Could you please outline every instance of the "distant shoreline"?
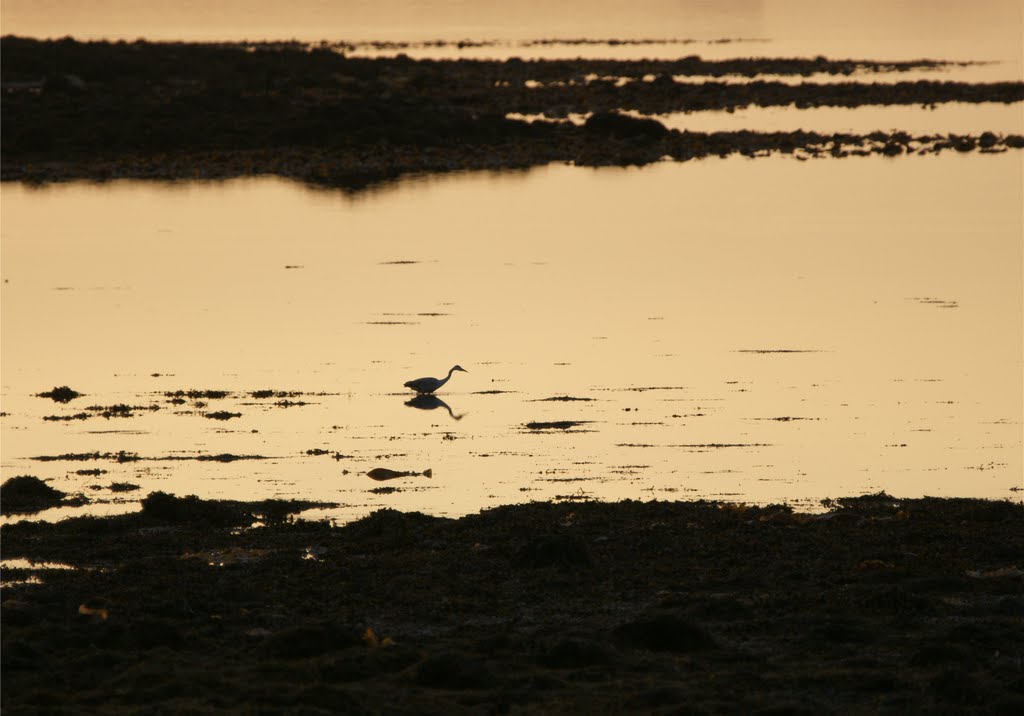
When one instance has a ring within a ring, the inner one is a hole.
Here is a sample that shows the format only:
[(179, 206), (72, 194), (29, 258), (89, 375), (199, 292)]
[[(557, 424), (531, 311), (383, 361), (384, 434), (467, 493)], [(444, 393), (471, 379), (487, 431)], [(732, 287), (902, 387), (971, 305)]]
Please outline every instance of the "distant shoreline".
[[(469, 170), (521, 169), (559, 161), (584, 166), (625, 166), (738, 154), (750, 157), (782, 154), (799, 158), (918, 154), (948, 151), (997, 153), (1024, 148), (1024, 136), (996, 134), (913, 136), (906, 132), (843, 133), (734, 131), (705, 133), (671, 130), (649, 116), (661, 113), (794, 105), (800, 107), (934, 104), (948, 102), (1024, 102), (1024, 82), (975, 83), (936, 81), (873, 83), (872, 73), (940, 70), (946, 63), (933, 60), (900, 63), (810, 58), (706, 61), (692, 56), (673, 61), (565, 60), (413, 60), (407, 57), (363, 58), (298, 43), (122, 43), (30, 40), (5, 35), (0, 41), (4, 59), (0, 180), (41, 183), (75, 180), (228, 178), (271, 174), (323, 186), (357, 189), (404, 175)], [(757, 78), (762, 75), (804, 77), (819, 73), (847, 76), (849, 81), (793, 84)], [(675, 82), (680, 75), (710, 78), (703, 82)], [(751, 79), (741, 83), (721, 81), (732, 74)], [(587, 117), (574, 123), (567, 115)], [(540, 117), (531, 121), (509, 115)]]

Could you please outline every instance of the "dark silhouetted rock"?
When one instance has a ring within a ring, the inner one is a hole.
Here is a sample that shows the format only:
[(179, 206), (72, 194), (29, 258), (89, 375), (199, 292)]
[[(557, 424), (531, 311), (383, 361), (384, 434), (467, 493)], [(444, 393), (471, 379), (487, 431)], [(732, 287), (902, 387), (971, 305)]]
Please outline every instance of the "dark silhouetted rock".
[(593, 132), (609, 134), (619, 138), (634, 139), (659, 139), (669, 134), (669, 130), (660, 122), (654, 119), (633, 117), (615, 112), (597, 112), (587, 119), (584, 126), (589, 130)]
[(561, 534), (554, 534), (540, 536), (532, 539), (525, 545), (520, 554), (520, 563), (526, 567), (537, 568), (555, 567), (568, 568), (590, 567), (594, 564), (594, 560), (585, 544), (578, 539), (569, 535)]
[(624, 645), (654, 651), (664, 651), (682, 653), (710, 649), (716, 646), (714, 639), (704, 628), (672, 614), (661, 614), (647, 619), (643, 619), (623, 624), (614, 630), (614, 636), (618, 642)]
[(10, 478), (0, 486), (0, 513), (7, 514), (36, 512), (59, 504), (67, 494), (50, 486), (43, 481), (33, 476), (22, 475)]

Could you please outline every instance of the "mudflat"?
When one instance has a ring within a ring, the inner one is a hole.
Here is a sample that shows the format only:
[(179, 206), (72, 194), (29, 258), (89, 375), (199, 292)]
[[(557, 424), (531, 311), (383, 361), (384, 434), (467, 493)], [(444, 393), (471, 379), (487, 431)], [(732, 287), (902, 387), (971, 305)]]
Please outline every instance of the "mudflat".
[(821, 514), (801, 514), (783, 506), (754, 507), (710, 502), (533, 503), (493, 509), (454, 520), (384, 509), (343, 527), (292, 516), (308, 504), (217, 502), (152, 493), (135, 514), (7, 524), (0, 529), (4, 558), (63, 564), (62, 570), (22, 564), (5, 569), (1, 615), (4, 713), (561, 713), (1020, 713), (1024, 705), (1024, 505), (964, 499), (897, 499), (883, 494), (833, 501)]

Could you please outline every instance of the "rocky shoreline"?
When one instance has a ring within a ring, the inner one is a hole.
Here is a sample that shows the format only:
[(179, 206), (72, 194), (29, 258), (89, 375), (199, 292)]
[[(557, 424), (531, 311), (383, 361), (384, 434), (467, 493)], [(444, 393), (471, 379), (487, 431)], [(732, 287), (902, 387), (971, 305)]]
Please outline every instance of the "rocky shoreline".
[(1019, 713), (1024, 706), (1024, 506), (963, 499), (899, 499), (884, 495), (835, 500), (823, 514), (800, 514), (784, 506), (753, 507), (708, 502), (536, 503), (498, 508), (455, 520), (383, 510), (343, 527), (292, 518), (304, 504), (215, 502), (152, 493), (132, 515), (7, 524), (0, 529), (4, 558), (60, 564), (66, 569), (19, 563), (4, 569), (2, 594), (4, 713), (124, 713), (142, 709), (173, 713), (852, 713)]
[[(405, 56), (370, 58), (346, 56), (344, 48), (283, 43), (253, 44), (118, 43), (32, 40), (5, 35), (0, 41), (3, 54), (2, 156), (0, 179), (39, 183), (81, 179), (214, 179), (273, 174), (319, 185), (356, 189), (406, 174), (522, 168), (567, 161), (581, 166), (642, 165), (667, 159), (682, 161), (712, 156), (789, 154), (802, 158), (968, 151), (999, 152), (1024, 148), (1023, 136), (997, 134), (912, 136), (906, 132), (840, 133), (739, 131), (706, 133), (671, 130), (648, 114), (734, 109), (749, 106), (842, 107), (1024, 101), (1024, 82), (971, 83), (934, 80), (880, 83), (871, 80), (876, 73), (939, 72), (948, 64), (931, 60), (900, 63), (819, 58), (712, 60), (690, 57), (672, 61), (558, 60), (414, 60)], [(842, 76), (850, 81), (786, 83), (775, 77), (809, 78), (823, 75)], [(586, 115), (584, 122), (569, 121), (569, 114)], [(724, 76), (748, 80), (723, 82)]]

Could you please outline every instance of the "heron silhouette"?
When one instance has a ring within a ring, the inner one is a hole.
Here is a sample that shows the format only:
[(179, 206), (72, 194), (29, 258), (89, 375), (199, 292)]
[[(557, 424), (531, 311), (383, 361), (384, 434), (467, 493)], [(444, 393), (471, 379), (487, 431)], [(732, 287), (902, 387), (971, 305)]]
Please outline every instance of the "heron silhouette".
[(457, 421), (461, 420), (465, 414), (460, 414), (456, 415), (448, 404), (437, 396), (430, 394), (419, 394), (404, 403), (406, 406), (424, 410), (433, 410), (439, 408), (443, 408), (447, 410), (451, 418)]
[(419, 394), (429, 394), (434, 392), (446, 384), (451, 377), (454, 371), (468, 372), (459, 365), (455, 365), (449, 371), (447, 376), (443, 379), (439, 379), (431, 377), (425, 377), (405, 382), (404, 386), (413, 390)]

